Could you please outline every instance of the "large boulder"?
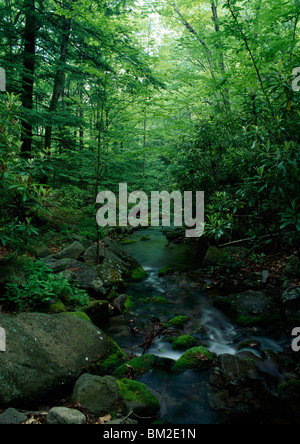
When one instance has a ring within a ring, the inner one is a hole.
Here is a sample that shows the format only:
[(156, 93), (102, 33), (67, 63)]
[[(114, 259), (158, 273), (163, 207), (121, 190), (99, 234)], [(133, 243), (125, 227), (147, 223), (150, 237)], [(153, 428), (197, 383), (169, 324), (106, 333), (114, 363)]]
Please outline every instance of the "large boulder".
[(91, 363), (99, 360), (99, 356), (107, 356), (111, 353), (120, 351), (118, 346), (106, 335), (90, 322), (67, 314), (51, 315), (39, 313), (23, 313), (15, 315), (0, 314), (0, 326), (6, 331), (6, 352), (1, 352), (0, 371), (0, 406), (27, 405), (53, 391), (75, 381)]
[(213, 303), (219, 308), (234, 318), (237, 323), (241, 325), (262, 325), (269, 326), (280, 319), (279, 311), (272, 297), (266, 293), (259, 291), (248, 290), (242, 293), (227, 295), (229, 296), (218, 296)]
[(74, 241), (71, 245), (59, 252), (54, 255), (54, 258), (59, 259), (64, 259), (68, 258), (73, 259), (79, 259), (82, 254), (84, 253), (85, 249), (83, 245), (78, 241)]

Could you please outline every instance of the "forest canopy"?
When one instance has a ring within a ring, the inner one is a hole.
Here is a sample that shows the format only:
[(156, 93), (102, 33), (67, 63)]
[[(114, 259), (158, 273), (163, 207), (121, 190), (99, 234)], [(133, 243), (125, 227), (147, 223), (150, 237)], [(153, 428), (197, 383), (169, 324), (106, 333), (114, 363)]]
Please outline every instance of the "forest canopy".
[(117, 192), (119, 183), (128, 183), (129, 190), (142, 190), (148, 193), (153, 190), (200, 190), (205, 192), (205, 235), (212, 242), (232, 242), (241, 239), (279, 238), (282, 242), (297, 245), (300, 231), (299, 138), (300, 86), (299, 22), (300, 0), (251, 0), (247, 1), (223, 0), (90, 1), (86, 0), (0, 0), (0, 65), (6, 72), (6, 92), (0, 93), (0, 210), (0, 242), (8, 248), (19, 249), (37, 236), (49, 217), (82, 219), (81, 231), (95, 240), (102, 233), (95, 227), (96, 197), (102, 189)]

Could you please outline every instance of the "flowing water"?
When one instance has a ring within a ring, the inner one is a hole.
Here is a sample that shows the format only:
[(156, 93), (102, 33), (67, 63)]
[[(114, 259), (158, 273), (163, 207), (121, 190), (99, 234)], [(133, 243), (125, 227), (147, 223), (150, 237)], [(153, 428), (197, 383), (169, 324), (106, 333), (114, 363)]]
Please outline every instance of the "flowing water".
[[(211, 284), (207, 279), (194, 279), (192, 274), (172, 275), (161, 277), (157, 274), (161, 268), (169, 264), (181, 264), (196, 269), (201, 267), (201, 261), (197, 248), (187, 244), (169, 244), (160, 229), (151, 229), (135, 231), (129, 238), (136, 242), (121, 246), (138, 261), (148, 274), (147, 278), (141, 282), (136, 283), (127, 289), (127, 294), (131, 296), (134, 303), (131, 313), (126, 315), (127, 323), (135, 328), (136, 334), (116, 336), (110, 334), (127, 354), (138, 356), (144, 352), (165, 358), (166, 363), (170, 360), (175, 361), (181, 356), (183, 352), (173, 350), (170, 342), (166, 341), (166, 336), (157, 336), (150, 346), (146, 351), (141, 345), (155, 324), (159, 322), (166, 322), (175, 316), (184, 315), (188, 317), (188, 321), (184, 326), (181, 334), (191, 334), (210, 351), (218, 355), (227, 353), (232, 355), (238, 353), (238, 344), (245, 340), (254, 340), (258, 347), (249, 349), (253, 353), (259, 356), (263, 350), (270, 349), (282, 352), (284, 345), (263, 335), (259, 336), (253, 329), (242, 329), (236, 326), (221, 312), (213, 306), (209, 299), (206, 288)], [(180, 375), (171, 374), (167, 364), (161, 368), (145, 374), (138, 380), (145, 383), (159, 396), (161, 405), (161, 418), (172, 424), (207, 424), (227, 421), (210, 408), (207, 397), (207, 387), (209, 383), (209, 372), (204, 371), (198, 372), (188, 371)], [(278, 369), (269, 362), (261, 364), (267, 373), (278, 373)], [(148, 302), (153, 298), (164, 297), (169, 302), (164, 304), (154, 304)], [(141, 240), (144, 236), (148, 236), (148, 240)], [(279, 382), (281, 375), (277, 374)]]

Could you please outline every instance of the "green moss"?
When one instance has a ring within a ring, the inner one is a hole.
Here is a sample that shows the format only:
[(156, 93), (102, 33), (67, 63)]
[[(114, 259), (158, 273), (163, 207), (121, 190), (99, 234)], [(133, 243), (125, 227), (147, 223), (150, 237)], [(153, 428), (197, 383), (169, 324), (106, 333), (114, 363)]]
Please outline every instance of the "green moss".
[(88, 315), (86, 315), (86, 313), (79, 311), (75, 312), (68, 312), (67, 314), (74, 316), (78, 318), (83, 319), (89, 322), (92, 322)]
[(58, 301), (50, 305), (49, 308), (49, 313), (54, 314), (63, 313), (67, 311), (65, 306), (62, 301)]
[(131, 244), (136, 242), (135, 240), (127, 239), (122, 239), (119, 243), (123, 245)]
[(147, 236), (144, 236), (140, 238), (140, 241), (146, 241), (151, 240), (151, 238)]
[(190, 369), (199, 370), (203, 369), (208, 368), (213, 360), (213, 357), (209, 351), (203, 346), (194, 347), (184, 353), (176, 362), (173, 367), (173, 371), (184, 371)]
[(168, 321), (168, 324), (174, 327), (179, 328), (183, 326), (188, 320), (188, 317), (186, 316), (177, 316)]
[(165, 275), (172, 274), (176, 272), (182, 272), (187, 270), (187, 267), (183, 265), (179, 264), (170, 264), (165, 266), (159, 271), (158, 275), (161, 277)]
[(151, 355), (144, 355), (142, 356), (133, 358), (133, 359), (126, 363), (122, 365), (117, 369), (116, 369), (114, 373), (118, 378), (122, 378), (128, 375), (129, 370), (128, 366), (132, 367), (134, 370), (135, 376), (138, 377), (150, 370), (153, 365), (154, 365), (155, 361), (155, 356)]
[(276, 314), (268, 318), (264, 315), (249, 316), (241, 315), (237, 316), (236, 321), (237, 324), (243, 326), (247, 326), (251, 327), (255, 326), (259, 326), (269, 328), (267, 329), (275, 328), (281, 320), (280, 314)]
[(193, 347), (197, 346), (197, 341), (193, 336), (189, 335), (184, 335), (179, 337), (173, 342), (172, 347), (175, 350), (187, 350), (192, 348)]
[(90, 365), (88, 369), (89, 373), (101, 376), (109, 374), (123, 361), (127, 359), (127, 356), (112, 339), (108, 337), (107, 339), (110, 343), (106, 351), (103, 355), (100, 355), (99, 359), (95, 362)]
[(141, 267), (137, 267), (139, 268), (134, 269), (131, 275), (131, 279), (135, 281), (140, 281), (144, 280), (147, 276), (147, 272)]
[(145, 298), (140, 301), (146, 304), (152, 304), (156, 305), (163, 304), (169, 304), (169, 302), (166, 298), (162, 297), (155, 297), (151, 298)]
[(122, 379), (116, 380), (117, 386), (118, 384), (120, 394), (124, 400), (128, 401), (133, 404), (141, 404), (146, 406), (147, 410), (148, 416), (155, 416), (158, 412), (160, 408), (159, 402), (155, 396), (151, 393), (145, 384), (135, 381), (128, 379), (124, 378)]
[(130, 312), (131, 308), (132, 309), (134, 305), (132, 298), (132, 296), (128, 296), (126, 300), (125, 299), (124, 308), (124, 313)]
[(300, 380), (291, 380), (286, 382), (279, 385), (277, 391), (279, 396), (283, 398), (287, 398), (300, 397)]

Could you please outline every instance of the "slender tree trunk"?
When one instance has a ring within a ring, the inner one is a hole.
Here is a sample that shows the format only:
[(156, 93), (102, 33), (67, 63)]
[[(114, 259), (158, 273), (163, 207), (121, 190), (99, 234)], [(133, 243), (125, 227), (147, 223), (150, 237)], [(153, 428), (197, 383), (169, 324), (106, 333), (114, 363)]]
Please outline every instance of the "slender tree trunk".
[[(212, 0), (212, 11), (213, 15), (212, 18), (214, 23), (215, 31), (218, 35), (220, 33), (220, 29), (218, 15), (217, 6), (215, 2), (215, 0)], [(225, 78), (226, 74), (226, 70), (225, 67), (224, 56), (222, 48), (221, 41), (220, 40), (219, 60), (219, 64), (221, 73)], [(227, 88), (226, 87), (222, 93), (223, 102), (224, 100), (225, 110), (226, 110), (230, 111), (230, 105), (229, 92)]]
[[(71, 27), (72, 19), (65, 19), (63, 28), (64, 28), (62, 39), (60, 55), (58, 68), (56, 72), (54, 83), (52, 98), (50, 103), (49, 110), (50, 113), (55, 113), (59, 99), (59, 98), (63, 90), (65, 82), (65, 66), (68, 48), (68, 45), (71, 32)], [(46, 127), (45, 134), (45, 149), (48, 150), (51, 148), (52, 128), (51, 124)]]
[[(24, 42), (23, 65), (22, 87), (21, 100), (23, 106), (25, 110), (32, 111), (34, 104), (33, 94), (34, 88), (35, 61), (36, 43), (36, 34), (37, 28), (35, 12), (35, 0), (24, 0), (25, 20)], [(21, 139), (22, 143), (21, 148), (21, 155), (26, 158), (31, 157), (32, 145), (33, 129), (31, 119), (25, 117), (22, 121), (22, 134)]]
[[(107, 74), (107, 70), (105, 70), (104, 84), (101, 105), (101, 109), (99, 102), (97, 113), (97, 124), (99, 125), (97, 141), (97, 156), (96, 179), (96, 199), (98, 194), (100, 182), (101, 166), (102, 158), (101, 160), (102, 148), (102, 133), (104, 129), (104, 117), (106, 98)], [(96, 257), (96, 262), (99, 263), (100, 259), (100, 227), (96, 222), (96, 240), (97, 244)]]

